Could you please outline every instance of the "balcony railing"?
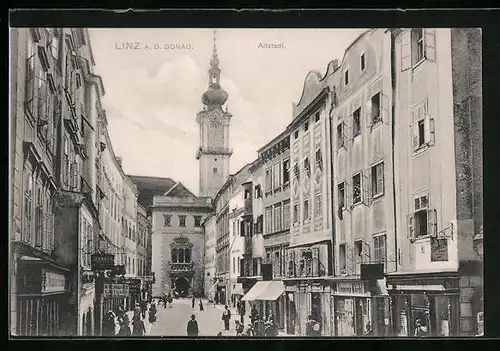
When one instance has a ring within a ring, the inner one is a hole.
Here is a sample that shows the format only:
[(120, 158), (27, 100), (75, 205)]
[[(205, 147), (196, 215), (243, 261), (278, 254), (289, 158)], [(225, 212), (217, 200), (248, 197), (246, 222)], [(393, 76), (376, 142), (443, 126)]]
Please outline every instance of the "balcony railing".
[(168, 271), (171, 272), (192, 272), (194, 269), (194, 262), (184, 263), (169, 262), (168, 267)]

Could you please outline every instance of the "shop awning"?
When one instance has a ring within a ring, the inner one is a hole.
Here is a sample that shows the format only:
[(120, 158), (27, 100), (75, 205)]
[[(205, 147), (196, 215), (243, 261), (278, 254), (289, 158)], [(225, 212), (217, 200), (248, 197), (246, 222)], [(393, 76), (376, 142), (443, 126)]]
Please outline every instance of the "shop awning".
[(269, 284), (267, 286), (264, 291), (257, 296), (256, 300), (267, 301), (274, 301), (278, 299), (284, 292), (285, 290), (285, 286), (283, 282), (281, 281), (268, 281)]
[(269, 281), (259, 281), (255, 283), (255, 284), (243, 297), (241, 300), (244, 301), (255, 301), (258, 296), (259, 295), (266, 289), (269, 283)]
[(285, 289), (285, 284), (281, 281), (258, 281), (242, 299), (244, 301), (274, 301), (280, 297), (284, 293)]

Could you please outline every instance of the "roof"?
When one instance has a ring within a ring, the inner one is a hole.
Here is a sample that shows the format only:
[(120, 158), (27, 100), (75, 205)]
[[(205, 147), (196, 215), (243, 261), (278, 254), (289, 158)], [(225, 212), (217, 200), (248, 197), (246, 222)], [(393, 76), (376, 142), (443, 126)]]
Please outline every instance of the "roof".
[(144, 176), (132, 175), (128, 175), (129, 179), (136, 185), (139, 192), (138, 201), (143, 207), (149, 208), (153, 203), (153, 196), (162, 196), (172, 188), (173, 188), (176, 182), (170, 178), (156, 177)]
[(195, 195), (186, 187), (180, 182), (178, 182), (166, 192), (162, 195), (164, 196), (175, 197), (185, 197), (196, 198), (196, 195)]

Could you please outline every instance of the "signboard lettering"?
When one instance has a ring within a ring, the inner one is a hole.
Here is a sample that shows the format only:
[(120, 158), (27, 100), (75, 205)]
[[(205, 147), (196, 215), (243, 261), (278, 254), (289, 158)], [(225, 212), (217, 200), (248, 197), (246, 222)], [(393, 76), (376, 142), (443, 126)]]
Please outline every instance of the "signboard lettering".
[(42, 286), (42, 293), (57, 292), (64, 292), (66, 289), (66, 279), (64, 275), (56, 273), (45, 271), (43, 271), (44, 283)]
[(126, 284), (104, 284), (104, 297), (128, 297), (129, 295), (129, 286)]
[(441, 239), (431, 238), (431, 261), (435, 262), (438, 261), (448, 261), (448, 250), (447, 239)]
[(353, 291), (353, 285), (349, 283), (338, 283), (337, 286), (337, 292), (340, 293), (352, 293)]
[(356, 282), (354, 283), (353, 284), (353, 292), (356, 293), (363, 293), (365, 292), (364, 288), (364, 284), (361, 282)]
[(92, 254), (91, 257), (91, 262), (92, 270), (109, 270), (113, 269), (114, 265), (114, 255), (112, 254)]

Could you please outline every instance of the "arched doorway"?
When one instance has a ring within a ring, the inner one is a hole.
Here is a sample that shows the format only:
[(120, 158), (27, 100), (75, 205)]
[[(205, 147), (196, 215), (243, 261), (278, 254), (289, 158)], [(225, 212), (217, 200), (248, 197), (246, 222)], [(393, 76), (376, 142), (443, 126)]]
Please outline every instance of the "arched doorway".
[(177, 277), (174, 282), (174, 292), (178, 293), (180, 295), (179, 296), (183, 297), (187, 296), (190, 289), (190, 285), (188, 279), (185, 277)]

